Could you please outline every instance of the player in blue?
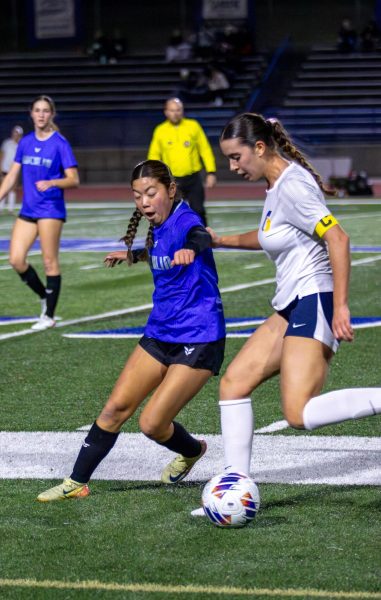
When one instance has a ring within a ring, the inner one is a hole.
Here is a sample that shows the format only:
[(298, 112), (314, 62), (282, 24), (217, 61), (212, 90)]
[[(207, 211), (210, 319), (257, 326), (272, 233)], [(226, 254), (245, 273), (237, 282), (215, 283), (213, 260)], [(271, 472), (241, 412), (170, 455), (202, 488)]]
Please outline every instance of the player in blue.
[[(106, 266), (112, 267), (121, 262), (131, 263), (148, 259), (154, 280), (153, 308), (146, 325), (144, 335), (128, 360), (106, 404), (91, 429), (79, 453), (71, 475), (60, 484), (40, 494), (38, 500), (44, 502), (88, 496), (88, 482), (95, 469), (115, 444), (122, 425), (129, 419), (149, 394), (153, 392), (139, 418), (140, 428), (146, 436), (178, 454), (163, 470), (160, 480), (171, 485), (182, 480), (206, 451), (206, 443), (191, 436), (180, 423), (174, 420), (179, 411), (196, 395), (212, 375), (218, 375), (223, 359), (225, 340), (225, 324), (221, 300), (217, 284), (218, 280), (211, 247), (211, 237), (202, 224), (201, 217), (177, 196), (176, 183), (168, 167), (159, 160), (146, 160), (135, 167), (131, 180), (136, 206), (124, 238), (128, 250), (109, 253), (105, 259)], [(150, 224), (144, 250), (131, 250), (138, 225), (143, 216)]]
[[(33, 330), (42, 331), (55, 326), (54, 313), (58, 300), (61, 284), (61, 275), (58, 255), (60, 238), (63, 225), (66, 219), (66, 213), (63, 190), (79, 186), (79, 179), (76, 161), (69, 143), (58, 131), (54, 122), (55, 108), (53, 100), (49, 96), (41, 95), (33, 101), (30, 114), (34, 125), (34, 131), (25, 136), (20, 140), (13, 163), (0, 188), (0, 201), (14, 186), (21, 170), (23, 179), (23, 196), (21, 209), (13, 229), (10, 246), (10, 263), (21, 278), (41, 299), (41, 317), (32, 327)], [(27, 262), (27, 254), (37, 237), (39, 237), (47, 283), (45, 287), (34, 268)]]

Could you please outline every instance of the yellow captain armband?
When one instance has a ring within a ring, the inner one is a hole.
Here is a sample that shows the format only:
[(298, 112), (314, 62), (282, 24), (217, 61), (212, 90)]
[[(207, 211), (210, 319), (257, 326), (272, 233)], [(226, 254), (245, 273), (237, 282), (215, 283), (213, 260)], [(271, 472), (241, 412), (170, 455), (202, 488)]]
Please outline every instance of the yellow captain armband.
[(335, 225), (339, 224), (338, 223), (337, 219), (332, 215), (328, 215), (324, 217), (317, 223), (317, 224), (315, 228), (315, 232), (321, 239), (327, 231)]

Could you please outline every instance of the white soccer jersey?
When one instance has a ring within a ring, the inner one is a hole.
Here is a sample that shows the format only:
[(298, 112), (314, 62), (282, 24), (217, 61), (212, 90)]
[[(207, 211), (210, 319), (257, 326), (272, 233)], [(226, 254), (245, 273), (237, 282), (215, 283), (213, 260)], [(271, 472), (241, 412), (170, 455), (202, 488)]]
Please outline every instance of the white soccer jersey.
[(259, 241), (266, 254), (276, 265), (276, 291), (272, 304), (275, 310), (283, 310), (296, 296), (300, 298), (314, 293), (333, 291), (332, 272), (325, 243), (315, 234), (315, 228), (320, 220), (330, 214), (322, 192), (312, 176), (307, 170), (295, 163), (290, 163), (275, 183), (274, 187), (268, 190), (259, 229)]

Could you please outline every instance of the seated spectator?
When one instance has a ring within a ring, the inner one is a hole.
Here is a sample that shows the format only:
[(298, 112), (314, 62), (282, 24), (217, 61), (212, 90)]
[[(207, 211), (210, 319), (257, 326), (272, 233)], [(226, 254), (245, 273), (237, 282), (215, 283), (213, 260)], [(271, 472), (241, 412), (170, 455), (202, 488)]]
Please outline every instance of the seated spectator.
[(181, 83), (175, 91), (175, 95), (180, 98), (181, 101), (200, 102), (208, 102), (211, 97), (208, 85), (208, 81), (205, 73), (202, 71), (191, 70), (184, 68), (180, 72)]
[(186, 61), (192, 58), (193, 51), (191, 43), (185, 40), (179, 29), (172, 30), (173, 31), (165, 52), (165, 56), (166, 62), (181, 62)]
[(365, 170), (360, 170), (359, 172), (352, 170), (348, 178), (346, 186), (346, 190), (349, 196), (373, 196), (373, 190), (372, 186), (368, 183), (368, 176)]
[(375, 21), (371, 19), (365, 26), (361, 33), (361, 51), (366, 52), (371, 52), (375, 50), (379, 40), (380, 36), (380, 32)]
[(110, 45), (109, 58), (109, 64), (115, 64), (122, 57), (126, 54), (127, 46), (125, 38), (123, 38), (119, 29), (115, 29)]
[(216, 41), (216, 31), (206, 20), (195, 35), (194, 43), (195, 53), (196, 57), (205, 60), (210, 60), (215, 58), (217, 54)]
[(111, 39), (100, 30), (98, 30), (95, 35), (94, 41), (88, 50), (88, 55), (94, 58), (100, 62), (100, 64), (107, 64), (110, 58), (113, 54), (112, 43)]
[(357, 34), (349, 18), (347, 18), (342, 21), (340, 29), (338, 33), (338, 42), (337, 47), (339, 52), (346, 53), (352, 52), (356, 50), (357, 42)]
[(206, 67), (205, 72), (207, 79), (207, 83), (210, 94), (210, 100), (217, 106), (222, 106), (223, 104), (226, 91), (230, 88), (230, 84), (228, 79), (222, 70), (218, 69), (216, 65), (212, 64), (210, 66)]

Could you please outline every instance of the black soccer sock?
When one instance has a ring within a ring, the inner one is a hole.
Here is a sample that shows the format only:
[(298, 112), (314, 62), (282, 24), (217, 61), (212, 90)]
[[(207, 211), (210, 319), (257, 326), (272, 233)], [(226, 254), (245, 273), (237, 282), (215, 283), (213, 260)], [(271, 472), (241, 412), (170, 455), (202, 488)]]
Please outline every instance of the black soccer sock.
[(47, 306), (46, 315), (51, 318), (53, 318), (55, 309), (57, 304), (61, 286), (61, 275), (49, 276), (48, 274), (47, 278), (46, 293), (46, 298)]
[(46, 297), (46, 293), (45, 288), (38, 275), (34, 268), (29, 264), (26, 271), (22, 273), (18, 273), (23, 282), (27, 284), (42, 300)]
[(197, 456), (201, 453), (202, 447), (199, 441), (190, 435), (182, 425), (177, 422), (173, 421), (174, 429), (173, 436), (164, 442), (157, 442), (161, 445), (171, 450), (188, 458), (192, 458)]
[(94, 422), (81, 448), (74, 466), (73, 471), (70, 477), (75, 481), (81, 483), (87, 483), (91, 477), (93, 472), (110, 451), (116, 442), (119, 433), (108, 432), (102, 429)]

